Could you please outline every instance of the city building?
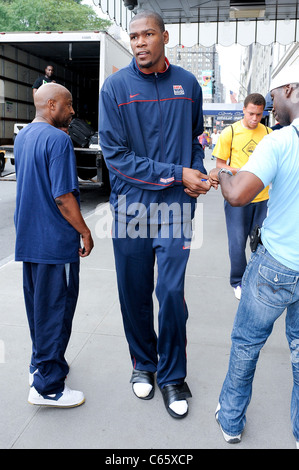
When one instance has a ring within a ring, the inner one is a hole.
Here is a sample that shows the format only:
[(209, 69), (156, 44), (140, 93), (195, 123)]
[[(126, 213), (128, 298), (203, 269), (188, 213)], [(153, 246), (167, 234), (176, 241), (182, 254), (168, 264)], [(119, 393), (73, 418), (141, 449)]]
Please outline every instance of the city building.
[(178, 65), (185, 69), (193, 73), (202, 87), (204, 102), (210, 103), (223, 101), (223, 87), (220, 80), (220, 70), (218, 53), (215, 46), (209, 47), (204, 47), (197, 45), (190, 47), (184, 47), (184, 45), (178, 45), (171, 48), (166, 48), (166, 54), (170, 62), (170, 63)]

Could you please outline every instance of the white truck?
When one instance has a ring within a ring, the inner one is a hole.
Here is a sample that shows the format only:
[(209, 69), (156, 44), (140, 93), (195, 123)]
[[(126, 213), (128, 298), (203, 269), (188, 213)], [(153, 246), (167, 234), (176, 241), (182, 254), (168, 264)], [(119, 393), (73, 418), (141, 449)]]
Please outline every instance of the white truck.
[[(32, 85), (38, 76), (43, 76), (46, 65), (53, 65), (54, 69), (55, 80), (69, 89), (73, 97), (73, 105), (77, 118), (89, 123), (96, 133), (98, 129), (98, 104), (99, 92), (106, 77), (128, 64), (131, 60), (132, 56), (129, 50), (107, 33), (99, 31), (72, 32), (0, 33), (0, 177), (5, 165), (5, 157), (12, 155), (14, 137), (19, 130), (34, 119), (35, 113)], [(77, 163), (78, 176), (81, 180), (90, 181), (95, 181), (100, 185), (108, 184), (108, 178), (98, 141), (85, 148), (74, 145)]]

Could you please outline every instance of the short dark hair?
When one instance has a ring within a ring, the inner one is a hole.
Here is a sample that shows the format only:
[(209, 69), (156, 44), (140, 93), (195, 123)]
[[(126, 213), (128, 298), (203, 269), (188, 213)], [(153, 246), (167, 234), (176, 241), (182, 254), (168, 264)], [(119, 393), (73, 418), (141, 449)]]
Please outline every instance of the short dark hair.
[(161, 16), (157, 13), (153, 11), (147, 10), (143, 10), (139, 12), (131, 19), (130, 24), (130, 25), (136, 20), (143, 18), (153, 18), (161, 31), (162, 32), (166, 31), (165, 30), (165, 25), (163, 20)]
[(266, 103), (264, 96), (258, 93), (252, 93), (247, 96), (244, 101), (244, 105), (245, 109), (247, 107), (249, 103), (253, 104), (257, 106), (261, 106), (262, 105), (265, 109)]

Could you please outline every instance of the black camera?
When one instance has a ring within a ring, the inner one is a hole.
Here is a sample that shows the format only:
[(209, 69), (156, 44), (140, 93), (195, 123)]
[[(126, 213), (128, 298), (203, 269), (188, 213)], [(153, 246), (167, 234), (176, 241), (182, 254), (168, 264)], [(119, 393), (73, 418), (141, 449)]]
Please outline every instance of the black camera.
[(261, 237), (261, 231), (259, 226), (257, 224), (252, 231), (250, 235), (250, 248), (252, 252), (255, 252), (257, 248), (258, 244), (262, 244)]

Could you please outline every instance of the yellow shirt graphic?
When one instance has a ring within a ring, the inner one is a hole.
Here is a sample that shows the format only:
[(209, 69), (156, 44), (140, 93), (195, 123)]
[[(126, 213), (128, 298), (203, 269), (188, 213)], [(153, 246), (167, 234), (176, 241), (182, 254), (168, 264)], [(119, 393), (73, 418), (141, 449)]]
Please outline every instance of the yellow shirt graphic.
[[(259, 123), (256, 129), (247, 129), (242, 125), (241, 121), (238, 121), (231, 126), (227, 126), (222, 132), (213, 151), (213, 156), (223, 160), (229, 164), (232, 168), (240, 168), (245, 165), (253, 152), (255, 148), (262, 139), (268, 133), (272, 132), (272, 129), (265, 126)], [(269, 199), (268, 190), (268, 186), (260, 192), (252, 202), (257, 202)]]

